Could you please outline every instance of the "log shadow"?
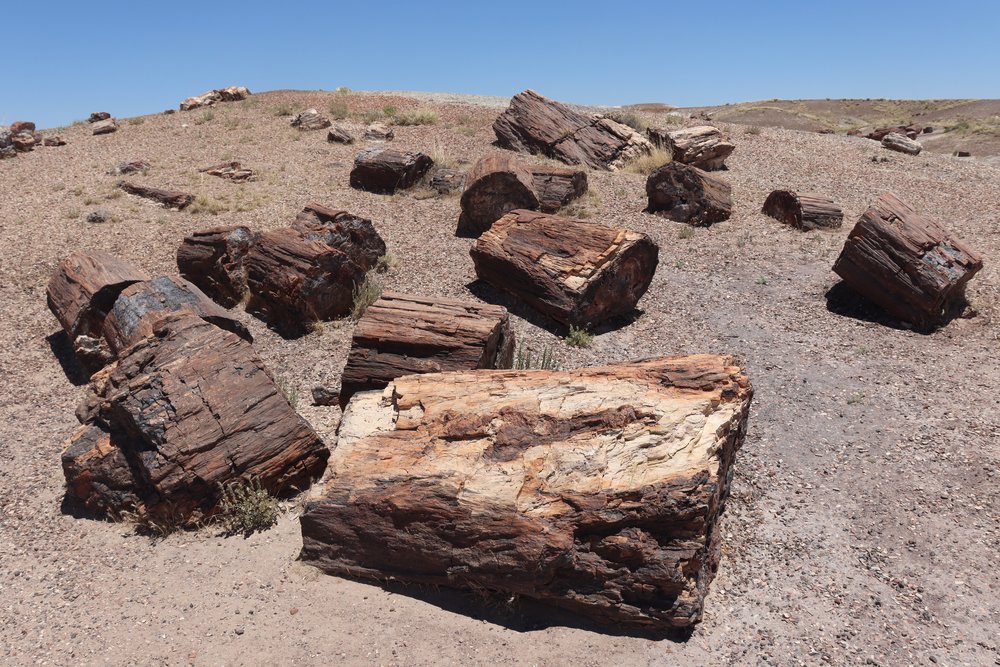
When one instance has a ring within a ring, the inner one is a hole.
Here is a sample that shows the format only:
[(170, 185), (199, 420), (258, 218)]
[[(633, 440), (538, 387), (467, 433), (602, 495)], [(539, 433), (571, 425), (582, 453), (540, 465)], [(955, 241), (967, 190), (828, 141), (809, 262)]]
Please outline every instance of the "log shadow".
[[(473, 296), (487, 303), (504, 307), (512, 314), (524, 320), (561, 338), (565, 337), (569, 332), (568, 326), (545, 315), (513, 296), (481, 280), (476, 280), (466, 284), (466, 288)], [(610, 318), (588, 329), (589, 333), (596, 335), (607, 333), (626, 327), (635, 321), (645, 312), (640, 309), (634, 307), (631, 312)]]
[(932, 334), (954, 319), (962, 316), (968, 305), (964, 298), (958, 300), (953, 304), (947, 316), (941, 324), (929, 327), (919, 327), (896, 319), (888, 314), (880, 307), (860, 294), (851, 289), (844, 281), (839, 281), (828, 290), (825, 295), (828, 311), (834, 314), (866, 322), (874, 323), (894, 329), (912, 331), (924, 335)]
[(89, 381), (90, 376), (80, 363), (75, 354), (69, 337), (62, 329), (46, 337), (46, 341), (49, 345), (52, 352), (58, 361), (66, 377), (75, 386), (86, 385)]

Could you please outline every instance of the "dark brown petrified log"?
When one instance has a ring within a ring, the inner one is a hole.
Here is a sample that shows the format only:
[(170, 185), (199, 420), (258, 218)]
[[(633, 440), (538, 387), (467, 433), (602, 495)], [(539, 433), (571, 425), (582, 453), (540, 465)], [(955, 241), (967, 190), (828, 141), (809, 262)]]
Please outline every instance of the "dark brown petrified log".
[(333, 125), (328, 132), (327, 141), (332, 143), (353, 144), (354, 142), (354, 138), (350, 131), (345, 127), (341, 125)]
[(298, 114), (290, 121), (290, 125), (297, 128), (301, 131), (306, 131), (324, 129), (331, 126), (331, 121), (320, 113), (316, 109), (312, 108), (304, 111)]
[(886, 192), (863, 214), (851, 232), (833, 269), (848, 286), (882, 308), (892, 316), (922, 329), (929, 329), (946, 322), (964, 302), (965, 285), (983, 266), (983, 258), (938, 223), (924, 216), (892, 194)]
[(381, 147), (377, 147), (363, 150), (356, 156), (350, 176), (350, 187), (380, 194), (390, 194), (396, 190), (410, 188), (418, 182), (433, 164), (433, 160), (423, 153), (404, 151)]
[(572, 201), (584, 195), (588, 189), (588, 179), (585, 171), (569, 168), (535, 165), (531, 166), (533, 188), (538, 201), (538, 207), (542, 212), (551, 213), (557, 212)]
[(309, 504), (301, 518), (304, 560), (333, 575), (414, 582), (532, 597), (612, 625), (659, 631), (694, 625), (701, 619), (704, 600), (719, 563), (722, 538), (719, 527), (736, 454), (744, 439), (752, 393), (750, 383), (733, 358), (713, 355), (662, 358), (570, 371), (464, 371), (397, 378), (384, 392), (358, 393), (348, 406), (330, 462), (332, 474), (320, 500)]
[(50, 279), (47, 289), (48, 307), (58, 320), (71, 341), (82, 335), (100, 339), (105, 318), (121, 292), (134, 283), (149, 280), (149, 275), (128, 262), (108, 253), (100, 251), (74, 252), (59, 264)]
[(339, 398), (342, 408), (356, 392), (382, 388), (398, 377), (408, 374), (486, 368), (509, 368), (513, 362), (514, 340), (506, 308), (472, 301), (388, 292), (367, 309), (355, 328), (350, 353), (343, 374)]
[(818, 195), (796, 192), (788, 190), (774, 190), (764, 202), (761, 212), (795, 228), (805, 230), (839, 228), (843, 220), (843, 211), (832, 199)]
[(539, 203), (533, 188), (533, 179), (531, 171), (514, 156), (509, 154), (491, 154), (480, 159), (472, 168), (466, 178), (466, 186), (460, 200), (461, 210), (457, 232), (461, 236), (477, 237), (507, 212), (516, 209), (536, 209)]
[[(256, 480), (271, 493), (288, 495), (302, 489), (324, 469), (328, 451), (313, 430), (295, 413), (248, 342), (197, 317), (177, 313), (162, 320), (155, 333), (129, 348), (117, 362), (94, 377), (82, 419), (100, 430), (82, 429), (72, 437), (63, 459), (69, 490), (87, 505), (113, 512), (132, 508), (155, 519), (191, 525), (215, 511), (221, 485), (236, 480)], [(121, 457), (131, 470), (135, 486), (130, 490)]]
[(193, 194), (177, 191), (163, 189), (125, 181), (119, 181), (118, 187), (130, 194), (156, 201), (166, 207), (176, 209), (183, 209), (192, 203), (195, 198)]
[(243, 263), (244, 257), (258, 237), (246, 226), (232, 226), (212, 229), (191, 234), (183, 240), (177, 252), (177, 265), (181, 276), (196, 285), (215, 301), (224, 307), (231, 308), (242, 301), (247, 292), (246, 278)]
[(726, 181), (695, 167), (676, 162), (670, 162), (651, 173), (647, 179), (646, 190), (648, 201), (647, 212), (656, 213), (675, 221), (687, 223), (696, 226), (706, 226), (728, 219), (731, 214), (732, 204), (731, 187)]
[(526, 210), (514, 210), (500, 219), (476, 241), (471, 251), (478, 277), (500, 289), (510, 293), (556, 321), (575, 326), (588, 327), (613, 317), (630, 313), (651, 282), (658, 260), (658, 246), (645, 235), (618, 228)]

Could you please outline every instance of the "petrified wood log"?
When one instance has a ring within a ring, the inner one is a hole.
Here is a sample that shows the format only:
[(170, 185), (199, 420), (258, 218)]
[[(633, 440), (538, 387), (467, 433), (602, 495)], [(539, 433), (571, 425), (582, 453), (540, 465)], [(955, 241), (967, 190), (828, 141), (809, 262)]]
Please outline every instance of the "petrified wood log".
[(96, 122), (92, 126), (92, 135), (102, 135), (116, 132), (119, 128), (115, 119), (110, 118), (108, 119)]
[(394, 137), (394, 132), (391, 127), (382, 123), (372, 123), (366, 128), (364, 136), (366, 140), (375, 141), (391, 141)]
[(646, 190), (648, 201), (647, 212), (656, 213), (678, 222), (684, 222), (696, 226), (706, 226), (728, 219), (731, 214), (732, 204), (731, 187), (727, 182), (698, 168), (676, 162), (670, 162), (651, 173), (647, 179)]
[(570, 371), (471, 371), (409, 376), (396, 380), (385, 391), (356, 394), (340, 424), (338, 444), (329, 462), (333, 474), (321, 500), (309, 504), (301, 518), (304, 559), (331, 574), (426, 583), (529, 596), (610, 624), (659, 630), (689, 626), (701, 620), (704, 599), (719, 564), (721, 537), (718, 524), (728, 493), (734, 460), (745, 434), (752, 389), (744, 373), (730, 357), (697, 354)]
[(833, 269), (849, 287), (881, 307), (894, 317), (922, 329), (928, 329), (945, 322), (964, 301), (965, 284), (983, 267), (982, 257), (936, 222), (922, 215), (890, 193), (886, 193), (863, 214), (849, 236)]
[(166, 276), (161, 276), (149, 281), (134, 284), (122, 291), (104, 321), (103, 334), (111, 352), (116, 355), (129, 346), (152, 333), (161, 320), (171, 313), (184, 313), (198, 317), (223, 329), (231, 332), (252, 343), (252, 337), (243, 324), (212, 301), (194, 285), (183, 280)]
[(380, 147), (363, 150), (356, 156), (350, 176), (350, 187), (381, 194), (391, 194), (397, 190), (410, 188), (418, 182), (433, 164), (433, 160), (423, 153), (403, 151)]
[(328, 132), (327, 141), (332, 143), (353, 144), (354, 142), (354, 137), (346, 128), (340, 125), (334, 125)]
[(843, 218), (843, 213), (840, 207), (831, 199), (818, 195), (794, 192), (787, 190), (774, 190), (766, 199), (762, 208), (763, 213), (797, 229), (810, 230), (818, 228), (825, 229), (837, 228), (841, 226)]
[(193, 202), (195, 198), (193, 194), (188, 193), (157, 188), (143, 185), (126, 181), (119, 181), (118, 187), (130, 194), (156, 201), (166, 207), (180, 210), (185, 208)]
[(881, 141), (887, 135), (891, 133), (898, 133), (911, 139), (915, 139), (917, 135), (921, 133), (922, 129), (919, 125), (912, 124), (907, 126), (895, 126), (878, 128), (865, 136), (870, 139)]
[(304, 111), (298, 114), (290, 121), (290, 125), (297, 128), (301, 131), (306, 131), (324, 129), (331, 126), (331, 121), (316, 110), (316, 109), (312, 108)]
[(36, 130), (36, 123), (29, 121), (15, 121), (10, 125), (9, 130), (12, 136), (23, 133), (33, 134)]
[(38, 142), (36, 139), (35, 135), (29, 132), (20, 132), (22, 133), (13, 134), (10, 138), (11, 144), (16, 152), (20, 153), (24, 153), (32, 151)]
[(570, 164), (584, 164), (596, 169), (613, 170), (620, 169), (636, 158), (649, 153), (653, 147), (648, 140), (630, 127), (596, 115), (589, 116), (575, 111), (564, 105), (544, 97), (531, 90), (527, 90), (513, 97), (508, 108), (494, 122), (493, 127), (500, 147), (522, 152), (545, 155)]
[(343, 375), (339, 401), (343, 408), (356, 392), (383, 388), (391, 381), (404, 375), (459, 370), (510, 368), (513, 360), (514, 340), (506, 308), (471, 301), (388, 292), (367, 309), (355, 328), (351, 348)]
[(62, 454), (62, 466), (69, 493), (82, 501), (88, 509), (112, 515), (136, 510), (143, 504), (138, 494), (139, 485), (129, 463), (118, 442), (119, 438), (113, 437), (107, 430), (96, 424), (85, 424), (80, 426), (69, 440)]
[(539, 202), (534, 191), (531, 171), (515, 157), (509, 154), (492, 154), (481, 158), (472, 168), (466, 178), (466, 186), (460, 199), (461, 211), (457, 231), (458, 235), (477, 237), (485, 231), (497, 220), (511, 210), (520, 209), (537, 209)]
[(177, 265), (181, 276), (190, 281), (223, 307), (230, 308), (241, 302), (247, 293), (246, 277), (243, 264), (244, 257), (258, 237), (246, 226), (234, 226), (211, 229), (191, 234), (183, 240), (177, 252)]
[(42, 140), (42, 145), (48, 147), (54, 147), (65, 146), (67, 142), (61, 137), (56, 135), (44, 136)]
[(47, 302), (50, 310), (58, 320), (72, 342), (79, 336), (101, 338), (105, 318), (121, 293), (132, 284), (151, 279), (147, 274), (130, 263), (108, 253), (100, 251), (75, 252), (61, 262), (53, 273), (47, 287)]
[(241, 163), (237, 161), (231, 161), (197, 169), (199, 172), (207, 174), (236, 182), (245, 182), (255, 180), (256, 176), (255, 172), (251, 169), (242, 167)]
[(180, 109), (183, 111), (191, 110), (206, 106), (210, 106), (222, 101), (237, 101), (245, 99), (250, 96), (250, 92), (246, 87), (238, 86), (231, 86), (224, 88), (211, 90), (201, 95), (190, 97), (184, 100), (180, 105)]
[(95, 123), (100, 121), (107, 120), (111, 118), (111, 114), (108, 112), (93, 112), (89, 115), (88, 122), (91, 123)]
[(538, 207), (542, 212), (554, 213), (571, 202), (586, 193), (588, 189), (588, 181), (586, 172), (569, 168), (531, 165), (533, 189), (538, 200)]
[(575, 326), (588, 327), (613, 317), (630, 313), (651, 282), (658, 260), (658, 246), (643, 234), (593, 223), (525, 210), (514, 210), (500, 219), (476, 241), (471, 251), (477, 277), (515, 296), (556, 321)]
[(895, 133), (889, 133), (882, 138), (881, 145), (885, 148), (910, 155), (917, 155), (921, 152), (922, 148), (921, 144), (901, 134)]
[[(216, 509), (220, 485), (237, 479), (258, 480), (263, 488), (277, 494), (289, 494), (302, 489), (323, 470), (328, 453), (319, 437), (293, 410), (260, 361), (250, 343), (199, 318), (181, 314), (164, 319), (154, 333), (133, 346), (112, 366), (94, 377), (86, 409), (81, 416), (105, 432), (132, 469), (139, 512), (180, 523), (193, 524)], [(86, 503), (114, 511), (120, 510), (115, 497), (126, 497), (121, 484), (115, 485), (115, 493), (105, 494), (92, 483), (95, 475), (120, 479), (121, 466), (109, 464), (105, 455), (92, 456), (96, 471), (76, 453), (102, 447), (91, 443), (102, 438), (91, 430), (78, 431), (67, 451), (74, 464), (66, 467), (68, 487)], [(90, 471), (89, 479), (80, 479)]]
[(296, 218), (292, 226), (301, 231), (311, 240), (318, 240), (347, 254), (366, 271), (374, 267), (379, 258), (386, 254), (386, 245), (370, 220), (352, 214), (346, 211), (333, 209), (314, 202), (306, 205)]
[(719, 129), (712, 126), (697, 126), (670, 131), (653, 128), (648, 128), (647, 133), (653, 144), (669, 152), (673, 160), (694, 166), (707, 171), (717, 170), (725, 168), (725, 160), (733, 151), (735, 147), (723, 134)]
[(122, 175), (140, 172), (144, 173), (151, 169), (152, 165), (149, 161), (141, 159), (136, 159), (120, 162), (110, 169), (108, 173), (114, 175)]
[(428, 174), (428, 186), (440, 194), (447, 194), (458, 190), (463, 189), (467, 174), (458, 170), (446, 168), (434, 167)]

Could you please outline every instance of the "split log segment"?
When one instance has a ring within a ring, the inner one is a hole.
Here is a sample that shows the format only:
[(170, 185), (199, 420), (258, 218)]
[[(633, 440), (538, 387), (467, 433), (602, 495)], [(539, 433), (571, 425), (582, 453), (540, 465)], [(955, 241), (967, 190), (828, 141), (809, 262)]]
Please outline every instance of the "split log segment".
[(731, 216), (732, 204), (731, 187), (727, 182), (698, 168), (675, 162), (670, 162), (651, 173), (647, 179), (646, 186), (648, 205), (646, 212), (655, 213), (675, 221), (688, 223), (694, 226), (707, 226), (727, 219)]
[(584, 164), (596, 169), (617, 170), (639, 157), (651, 152), (652, 146), (647, 139), (629, 127), (596, 115), (588, 116), (573, 110), (567, 106), (549, 99), (531, 90), (527, 90), (513, 97), (508, 108), (494, 122), (493, 127), (499, 147), (522, 152), (545, 155), (569, 164)]
[(318, 240), (329, 246), (336, 248), (344, 252), (366, 271), (374, 268), (379, 259), (386, 254), (386, 245), (370, 220), (352, 214), (346, 211), (334, 209), (314, 202), (306, 205), (296, 218), (292, 226), (300, 231), (312, 240)]
[[(154, 333), (133, 346), (112, 366), (92, 381), (86, 420), (106, 432), (112, 444), (122, 453), (133, 474), (139, 512), (155, 518), (168, 518), (182, 524), (193, 524), (216, 510), (220, 485), (239, 479), (258, 480), (264, 489), (283, 496), (299, 491), (322, 472), (329, 453), (316, 433), (295, 413), (249, 344), (235, 335), (194, 317), (176, 314), (164, 320)], [(68, 487), (87, 504), (118, 512), (118, 498), (127, 497), (122, 484), (115, 485), (115, 493), (92, 495), (94, 472), (88, 480), (82, 478), (90, 468), (77, 452), (108, 446), (90, 444), (102, 438), (90, 429), (80, 429), (66, 452), (75, 465), (66, 467)], [(92, 456), (98, 477), (110, 468), (121, 471), (115, 452), (115, 465), (109, 465), (105, 456)]]
[(725, 160), (733, 151), (735, 147), (718, 128), (705, 125), (669, 131), (650, 127), (646, 132), (653, 144), (669, 152), (673, 160), (708, 171), (717, 170), (725, 168)]
[(494, 154), (485, 156), (475, 163), (466, 178), (466, 186), (460, 199), (461, 211), (457, 231), (458, 235), (477, 237), (485, 231), (497, 220), (511, 210), (520, 209), (536, 209), (539, 203), (533, 188), (532, 172), (515, 157), (509, 154)]
[(187, 98), (180, 105), (180, 110), (185, 111), (192, 110), (206, 106), (211, 106), (220, 102), (229, 101), (237, 101), (245, 99), (250, 96), (250, 92), (246, 87), (238, 86), (230, 86), (228, 87), (209, 91), (200, 95)]
[(126, 181), (121, 181), (116, 185), (126, 192), (133, 195), (153, 200), (168, 208), (182, 210), (191, 204), (195, 198), (194, 194), (152, 187)]
[(380, 194), (391, 194), (397, 190), (410, 188), (418, 182), (433, 164), (433, 160), (423, 153), (403, 151), (380, 147), (363, 150), (356, 156), (350, 176), (350, 187)]
[(893, 133), (889, 133), (882, 138), (881, 145), (885, 148), (910, 155), (917, 155), (921, 152), (922, 148), (921, 144), (901, 134)]
[(795, 228), (803, 230), (840, 228), (843, 220), (843, 213), (840, 207), (829, 198), (814, 194), (798, 193), (788, 190), (774, 190), (764, 202), (761, 212)]
[(588, 189), (588, 180), (586, 172), (569, 168), (533, 165), (531, 167), (533, 189), (537, 197), (539, 210), (546, 213), (554, 213), (574, 200), (584, 195)]
[(102, 135), (117, 132), (119, 128), (116, 120), (112, 118), (96, 122), (92, 126), (92, 135)]
[(181, 276), (193, 283), (223, 307), (230, 308), (241, 302), (247, 293), (246, 277), (243, 262), (245, 256), (258, 236), (247, 227), (241, 226), (215, 228), (193, 233), (184, 239), (177, 252), (177, 265)]
[(878, 128), (865, 136), (870, 139), (881, 141), (887, 135), (891, 133), (900, 134), (911, 139), (915, 139), (917, 135), (922, 132), (921, 126), (914, 124), (906, 126), (895, 126)]
[(301, 131), (307, 131), (323, 129), (330, 127), (332, 123), (329, 119), (321, 114), (316, 109), (312, 108), (304, 111), (298, 114), (290, 121), (290, 125), (297, 128)]
[(965, 285), (983, 266), (983, 258), (938, 223), (926, 217), (890, 193), (886, 193), (863, 214), (851, 232), (833, 268), (848, 286), (882, 308), (893, 317), (922, 329), (929, 329), (946, 322), (964, 302)]
[(479, 278), (512, 295), (556, 321), (569, 325), (588, 327), (614, 317), (631, 313), (651, 282), (658, 260), (658, 246), (643, 234), (593, 223), (525, 210), (514, 210), (500, 219), (478, 239), (470, 251)]
[(104, 322), (103, 335), (111, 352), (116, 356), (129, 346), (152, 334), (157, 325), (171, 313), (184, 313), (198, 317), (227, 331), (234, 333), (248, 342), (254, 340), (243, 323), (218, 306), (194, 285), (183, 280), (166, 276), (160, 276), (150, 281), (133, 284), (121, 292)]
[(355, 329), (339, 396), (342, 408), (356, 392), (383, 388), (398, 377), (411, 374), (459, 370), (510, 368), (513, 361), (514, 337), (506, 308), (471, 301), (388, 292), (367, 309)]
[(358, 393), (347, 408), (330, 462), (331, 474), (321, 500), (309, 504), (301, 518), (303, 542), (302, 559), (333, 575), (415, 582), (528, 596), (609, 624), (660, 631), (699, 623), (704, 601), (719, 564), (722, 538), (719, 528), (737, 452), (744, 439), (753, 389), (731, 356), (693, 355), (566, 371), (473, 371), (405, 376), (382, 392)]
[(251, 169), (242, 167), (241, 163), (237, 161), (231, 161), (197, 169), (201, 173), (207, 173), (207, 174), (236, 182), (245, 182), (255, 180), (256, 176), (255, 172)]
[(107, 120), (111, 118), (111, 114), (108, 112), (93, 112), (89, 115), (88, 122), (91, 123), (95, 123), (100, 121)]
[(364, 139), (372, 141), (391, 141), (394, 137), (394, 132), (391, 127), (382, 123), (371, 123), (365, 130)]
[(72, 342), (79, 336), (101, 338), (105, 318), (122, 292), (135, 283), (150, 280), (149, 276), (137, 267), (111, 254), (100, 251), (75, 252), (60, 262), (51, 277), (46, 290), (48, 306)]
[(332, 143), (353, 144), (355, 140), (353, 136), (348, 129), (340, 125), (334, 125), (328, 132), (327, 141)]
[(90, 510), (116, 516), (123, 512), (134, 512), (142, 506), (142, 500), (138, 494), (139, 486), (128, 460), (122, 450), (117, 436), (113, 437), (107, 430), (96, 424), (85, 424), (80, 426), (68, 441), (62, 455), (62, 467), (68, 487), (68, 493), (80, 500)]
[(65, 146), (67, 142), (61, 137), (56, 135), (44, 136), (42, 140), (42, 145), (48, 147), (52, 147)]
[(445, 168), (435, 167), (428, 174), (428, 186), (440, 194), (446, 194), (463, 189), (467, 175), (466, 173), (458, 170)]

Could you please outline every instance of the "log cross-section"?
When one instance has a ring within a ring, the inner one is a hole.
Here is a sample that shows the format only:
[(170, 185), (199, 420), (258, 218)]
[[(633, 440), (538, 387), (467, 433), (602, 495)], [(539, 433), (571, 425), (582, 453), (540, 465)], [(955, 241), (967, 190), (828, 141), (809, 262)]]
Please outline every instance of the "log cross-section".
[(696, 226), (707, 226), (727, 219), (731, 216), (732, 204), (731, 186), (724, 180), (695, 167), (676, 162), (670, 162), (651, 173), (647, 178), (646, 187), (648, 202), (647, 212), (655, 213), (678, 222), (683, 222)]
[(181, 276), (193, 283), (223, 307), (230, 308), (241, 302), (246, 294), (247, 288), (243, 260), (250, 248), (256, 241), (257, 235), (246, 226), (231, 226), (195, 232), (184, 238), (177, 251), (176, 262)]
[(788, 190), (774, 190), (765, 200), (761, 212), (792, 227), (803, 230), (839, 228), (843, 220), (843, 213), (840, 207), (831, 199), (820, 195), (796, 192)]
[(457, 233), (462, 236), (477, 237), (506, 213), (515, 209), (537, 209), (539, 202), (534, 191), (531, 171), (514, 156), (507, 154), (492, 154), (481, 158), (466, 175), (466, 185), (460, 200), (461, 210)]

